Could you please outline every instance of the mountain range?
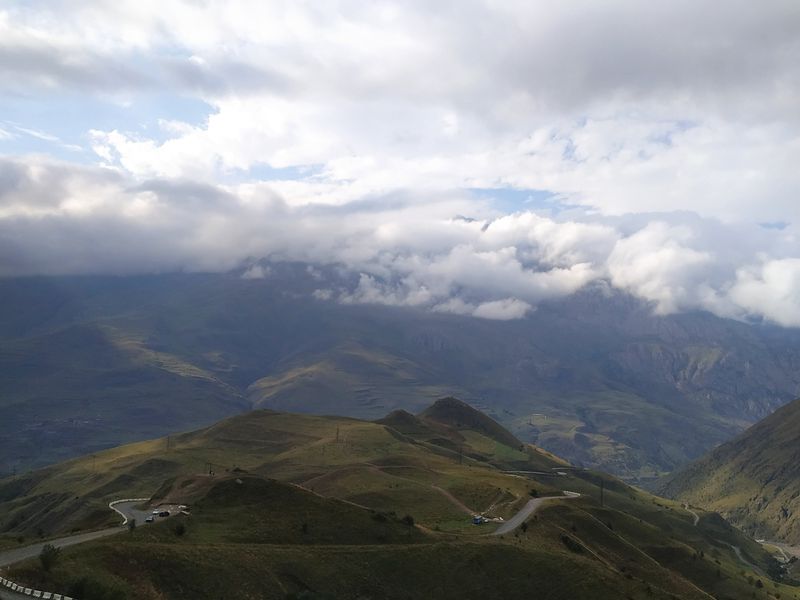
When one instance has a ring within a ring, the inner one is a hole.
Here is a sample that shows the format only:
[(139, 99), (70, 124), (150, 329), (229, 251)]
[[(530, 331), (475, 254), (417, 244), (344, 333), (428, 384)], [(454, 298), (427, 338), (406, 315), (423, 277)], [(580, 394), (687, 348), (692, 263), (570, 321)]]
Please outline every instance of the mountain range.
[(633, 480), (653, 477), (694, 459), (796, 397), (800, 388), (800, 333), (762, 323), (743, 323), (700, 312), (656, 316), (651, 306), (603, 287), (592, 287), (564, 300), (543, 303), (523, 319), (500, 321), (431, 312), (411, 307), (349, 304), (324, 299), (320, 292), (349, 284), (335, 269), (321, 270), (294, 263), (273, 263), (262, 279), (242, 278), (242, 273), (50, 278), (8, 278), (0, 280), (0, 404), (0, 472), (14, 473), (124, 443), (197, 427), (255, 408), (377, 419), (398, 408), (417, 413), (438, 397), (453, 395), (486, 412), (524, 442), (532, 442), (576, 464), (596, 467)]

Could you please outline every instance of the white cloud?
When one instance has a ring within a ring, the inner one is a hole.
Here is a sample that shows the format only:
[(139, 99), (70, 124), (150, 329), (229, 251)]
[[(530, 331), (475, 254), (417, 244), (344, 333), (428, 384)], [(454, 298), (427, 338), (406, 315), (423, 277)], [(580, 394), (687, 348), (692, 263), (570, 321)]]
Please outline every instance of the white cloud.
[(481, 303), (471, 314), (476, 317), (497, 320), (509, 320), (522, 318), (532, 307), (528, 304), (515, 298), (508, 298), (504, 299)]
[[(491, 318), (519, 318), (543, 299), (565, 296), (592, 282), (605, 281), (651, 302), (660, 313), (701, 308), (732, 317), (760, 316), (785, 325), (798, 325), (794, 262), (800, 255), (795, 234), (800, 223), (800, 112), (800, 13), (794, 0), (734, 1), (722, 7), (711, 0), (644, 3), (631, 0), (554, 2), (345, 2), (121, 0), (114, 2), (9, 3), (0, 13), (0, 96), (20, 99), (14, 134), (0, 129), (5, 157), (0, 160), (0, 274), (227, 270), (266, 256), (341, 266), (356, 279), (352, 286), (318, 292), (343, 302), (376, 302)], [(84, 133), (101, 168), (65, 164), (27, 154), (24, 132), (57, 145), (80, 137), (64, 131), (74, 119), (89, 124)], [(504, 196), (504, 192), (542, 190), (556, 198), (552, 212)], [(182, 101), (194, 101), (209, 113), (184, 117)], [(40, 112), (66, 116), (57, 123), (35, 124)], [(496, 200), (480, 199), (473, 188), (496, 190)], [(785, 223), (783, 230), (764, 230), (763, 222)], [(266, 274), (251, 266), (244, 276)]]
[(703, 289), (703, 284), (708, 278), (708, 273), (715, 268), (713, 257), (705, 252), (699, 251), (691, 247), (693, 232), (687, 227), (673, 227), (661, 222), (653, 222), (634, 234), (618, 241), (608, 258), (608, 269), (612, 285), (655, 303), (657, 311), (665, 314), (700, 305), (696, 294)]
[(784, 326), (800, 327), (800, 257), (791, 259), (767, 260), (762, 264), (740, 269), (737, 273), (737, 279), (730, 293), (732, 299), (751, 314), (762, 316)]
[(800, 87), (800, 15), (794, 0), (768, 0), (758, 3), (674, 2), (661, 6), (627, 0), (600, 3), (494, 2), (466, 0), (457, 4), (412, 2), (305, 4), (281, 0), (191, 3), (176, 0), (9, 5), (0, 18), (0, 90), (29, 93), (65, 90), (109, 98), (125, 93), (133, 104), (155, 93), (199, 98), (213, 108), (206, 119), (179, 125), (155, 111), (149, 120), (162, 126), (155, 134), (133, 126), (95, 128), (93, 135), (98, 156), (140, 177), (179, 177), (215, 181), (229, 173), (266, 165), (273, 168), (318, 167), (303, 190), (341, 202), (400, 189), (428, 192), (473, 187), (546, 189), (605, 214), (686, 210), (727, 221), (798, 221), (800, 122), (796, 108)]
[[(326, 279), (316, 265), (332, 265), (358, 276), (355, 285), (337, 284), (316, 290), (314, 297), (349, 303), (377, 303), (498, 319), (520, 318), (543, 300), (564, 297), (591, 283), (605, 282), (648, 301), (661, 313), (701, 309), (732, 317), (759, 316), (784, 325), (800, 325), (800, 265), (793, 227), (778, 230), (728, 225), (687, 213), (620, 218), (550, 218), (527, 211), (498, 217), (472, 196), (431, 195), (426, 203), (399, 195), (339, 206), (288, 203), (266, 184), (223, 187), (193, 182), (158, 179), (139, 182), (115, 170), (78, 167), (30, 157), (22, 160), (0, 158), (0, 275), (159, 272), (174, 270), (221, 271), (244, 267), (244, 278), (259, 278), (269, 275), (269, 265), (252, 261), (258, 257), (308, 262), (310, 275), (321, 282)], [(475, 214), (477, 219), (452, 218), (452, 214)]]
[(60, 142), (59, 138), (49, 133), (37, 130), (20, 127), (14, 127), (19, 131), (28, 135), (32, 137), (46, 141), (55, 142)]
[(271, 271), (271, 269), (262, 265), (252, 265), (240, 276), (244, 279), (263, 279), (269, 275)]

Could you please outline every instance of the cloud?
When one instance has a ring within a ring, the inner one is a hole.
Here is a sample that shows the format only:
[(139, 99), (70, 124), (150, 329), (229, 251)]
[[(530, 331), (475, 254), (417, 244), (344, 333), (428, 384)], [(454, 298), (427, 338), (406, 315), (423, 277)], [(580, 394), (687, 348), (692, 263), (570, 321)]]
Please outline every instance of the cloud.
[[(177, 270), (220, 271), (243, 268), (243, 278), (262, 278), (270, 273), (269, 261), (301, 261), (309, 264), (309, 273), (322, 284), (313, 296), (350, 304), (378, 303), (493, 319), (522, 318), (540, 302), (567, 296), (590, 284), (608, 284), (651, 303), (659, 314), (699, 309), (734, 318), (763, 318), (787, 326), (800, 326), (800, 267), (793, 226), (777, 230), (733, 225), (687, 213), (601, 217), (595, 215), (548, 217), (527, 211), (501, 216), (474, 196), (431, 195), (422, 203), (412, 193), (335, 206), (317, 203), (293, 205), (266, 184), (223, 186), (168, 179), (139, 181), (119, 171), (75, 166), (40, 158), (0, 159), (0, 275), (165, 272)], [(328, 280), (319, 266), (334, 266), (343, 276)], [(454, 218), (459, 214), (474, 214), (475, 218)]]
[(515, 298), (508, 298), (500, 300), (485, 302), (476, 307), (472, 314), (473, 316), (481, 318), (497, 320), (509, 320), (522, 318), (532, 307), (528, 304)]
[(800, 88), (800, 13), (794, 0), (734, 1), (722, 9), (717, 1), (678, 1), (656, 7), (631, 0), (568, 3), (463, 1), (456, 4), (413, 2), (306, 4), (277, 0), (266, 2), (120, 2), (11, 4), (0, 15), (0, 91), (53, 100), (53, 91), (121, 100), (135, 107), (187, 97), (197, 98), (211, 108), (206, 116), (177, 126), (154, 110), (114, 126), (97, 125), (90, 135), (98, 158), (142, 178), (169, 177), (217, 181), (263, 169), (315, 169), (302, 183), (285, 182), (288, 202), (323, 196), (333, 203), (396, 190), (415, 190), (421, 194), (473, 187), (549, 190), (565, 200), (609, 215), (686, 210), (727, 221), (798, 221), (800, 178), (795, 167), (800, 157), (800, 118), (795, 106)]
[(254, 265), (250, 267), (241, 275), (242, 279), (256, 280), (265, 278), (270, 275), (271, 270), (268, 266), (266, 267), (262, 265)]
[(754, 315), (761, 315), (781, 325), (796, 327), (800, 326), (800, 257), (791, 259), (765, 260), (762, 264), (743, 268), (737, 272), (737, 279), (731, 290), (730, 295), (735, 302)]
[[(121, 0), (114, 2), (8, 3), (0, 12), (0, 94), (14, 101), (13, 126), (0, 130), (0, 275), (242, 269), (246, 277), (265, 275), (269, 260), (298, 260), (313, 266), (334, 265), (347, 275), (340, 281), (320, 280), (317, 298), (353, 303), (380, 303), (489, 318), (521, 318), (543, 300), (562, 297), (601, 281), (650, 302), (659, 313), (700, 309), (735, 318), (760, 318), (797, 326), (795, 277), (800, 219), (800, 112), (800, 13), (794, 0), (712, 2), (683, 0), (657, 5), (630, 0), (555, 2), (345, 2)], [(62, 140), (87, 141), (93, 152), (69, 157), (78, 165), (29, 154), (30, 135), (58, 147)]]
[(607, 262), (611, 283), (616, 287), (630, 292), (634, 295), (655, 303), (656, 311), (665, 314), (699, 306), (701, 302), (697, 295), (705, 291), (710, 274), (716, 266), (710, 254), (691, 247), (694, 232), (686, 226), (672, 227), (662, 222), (652, 222), (631, 236), (618, 240), (608, 258)]

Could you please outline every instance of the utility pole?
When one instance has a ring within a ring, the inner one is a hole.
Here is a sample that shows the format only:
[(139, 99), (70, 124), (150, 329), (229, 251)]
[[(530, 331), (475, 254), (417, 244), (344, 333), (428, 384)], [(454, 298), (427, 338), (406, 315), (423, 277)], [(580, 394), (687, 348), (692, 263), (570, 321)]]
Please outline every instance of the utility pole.
[(337, 425), (336, 432), (336, 436), (335, 441), (338, 445), (339, 441), (339, 428)]
[(601, 508), (604, 507), (604, 481), (602, 478), (600, 481), (600, 504)]

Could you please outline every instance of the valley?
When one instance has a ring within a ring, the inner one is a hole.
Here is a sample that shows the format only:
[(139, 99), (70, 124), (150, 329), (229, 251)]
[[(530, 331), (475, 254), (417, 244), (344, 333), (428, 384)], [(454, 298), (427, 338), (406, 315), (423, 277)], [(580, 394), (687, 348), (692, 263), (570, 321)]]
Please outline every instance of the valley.
[(658, 493), (717, 511), (755, 538), (781, 541), (800, 545), (800, 488), (797, 483), (800, 479), (800, 445), (798, 441), (800, 429), (800, 401), (795, 400), (733, 439), (719, 446), (705, 456), (659, 481), (655, 488)]
[(437, 398), (453, 394), (491, 415), (522, 440), (552, 451), (573, 463), (608, 471), (633, 482), (649, 480), (697, 457), (794, 398), (800, 388), (800, 335), (796, 331), (723, 319), (704, 313), (655, 316), (650, 306), (618, 292), (590, 288), (556, 303), (544, 302), (524, 320), (492, 321), (397, 307), (343, 304), (314, 299), (314, 290), (343, 284), (336, 269), (309, 271), (300, 263), (276, 263), (265, 280), (242, 279), (241, 273), (124, 277), (9, 278), (0, 281), (0, 291), (8, 308), (0, 317), (0, 400), (5, 417), (0, 424), (0, 472), (12, 474), (125, 443), (199, 427), (254, 408), (377, 419), (397, 408), (417, 412)]

